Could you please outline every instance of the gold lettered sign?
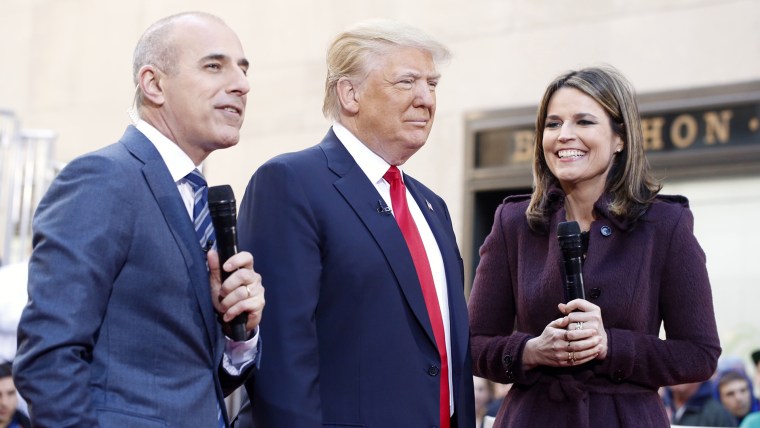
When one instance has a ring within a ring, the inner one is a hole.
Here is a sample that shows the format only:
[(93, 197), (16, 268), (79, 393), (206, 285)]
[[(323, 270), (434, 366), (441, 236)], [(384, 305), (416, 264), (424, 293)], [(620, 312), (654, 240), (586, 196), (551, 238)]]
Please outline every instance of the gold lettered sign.
[[(719, 107), (695, 108), (675, 111), (646, 113), (642, 114), (642, 127), (645, 148), (649, 153), (676, 154), (699, 151), (719, 153), (730, 148), (753, 146), (760, 150), (760, 100)], [(534, 130), (532, 125), (526, 125), (482, 130), (475, 134), (475, 168), (505, 167), (530, 164), (532, 160), (534, 140)]]

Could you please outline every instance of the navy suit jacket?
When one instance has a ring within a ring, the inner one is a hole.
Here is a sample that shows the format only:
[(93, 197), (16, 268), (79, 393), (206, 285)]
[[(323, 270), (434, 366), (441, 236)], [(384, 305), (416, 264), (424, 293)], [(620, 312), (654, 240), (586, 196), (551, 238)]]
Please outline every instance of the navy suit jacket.
[[(392, 215), (378, 212), (380, 194), (331, 130), (320, 144), (303, 151), (279, 156), (265, 163), (252, 177), (243, 200), (238, 222), (241, 249), (251, 251), (267, 290), (267, 311), (259, 328), (268, 341), (257, 377), (246, 384), (253, 404), (254, 427), (427, 427), (439, 425), (439, 374), (440, 360), (416, 271), (400, 229)], [(475, 426), (471, 364), (468, 340), (468, 317), (463, 291), (463, 266), (445, 202), (410, 176), (405, 176), (405, 184), (422, 210), (441, 250), (445, 267), (450, 311), (451, 351), (449, 359), (458, 427)]]
[(29, 300), (19, 324), (19, 347), (14, 369), (17, 388), (29, 403), (34, 426), (77, 427), (114, 427), (217, 426), (217, 403), (223, 404), (223, 396), (245, 379), (230, 377), (220, 366), (224, 347), (223, 336), (212, 306), (205, 257), (177, 187), (156, 148), (142, 133), (130, 125), (120, 142), (72, 161), (56, 178), (35, 213), (33, 250), (29, 270)]

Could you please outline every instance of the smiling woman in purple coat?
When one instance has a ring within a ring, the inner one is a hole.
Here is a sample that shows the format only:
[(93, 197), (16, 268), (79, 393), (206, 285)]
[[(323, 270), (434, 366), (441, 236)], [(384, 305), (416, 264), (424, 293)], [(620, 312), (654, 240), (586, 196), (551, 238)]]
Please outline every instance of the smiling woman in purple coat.
[[(706, 380), (713, 374), (721, 351), (716, 326), (704, 253), (693, 234), (693, 217), (685, 197), (658, 195), (660, 187), (651, 175), (644, 151), (642, 131), (633, 88), (619, 72), (607, 66), (569, 72), (556, 78), (546, 90), (537, 113), (534, 158), (534, 192), (530, 195), (508, 197), (496, 210), (493, 228), (480, 250), (481, 257), (469, 302), (474, 373), (496, 382), (514, 384), (497, 415), (495, 427), (666, 427), (670, 424), (657, 390), (661, 386)], [(559, 222), (576, 221), (581, 229), (583, 290), (586, 298), (565, 302), (561, 252), (556, 233)], [(658, 337), (663, 324), (666, 338)]]

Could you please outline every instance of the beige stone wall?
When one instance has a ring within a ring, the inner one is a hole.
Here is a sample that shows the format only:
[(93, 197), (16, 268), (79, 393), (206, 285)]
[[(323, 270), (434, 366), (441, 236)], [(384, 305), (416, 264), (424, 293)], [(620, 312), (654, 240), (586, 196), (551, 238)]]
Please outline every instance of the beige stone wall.
[[(211, 184), (230, 183), (240, 198), (250, 175), (264, 160), (282, 152), (300, 149), (318, 143), (330, 124), (321, 116), (325, 49), (336, 32), (358, 20), (378, 17), (399, 19), (425, 29), (445, 42), (455, 54), (451, 62), (442, 68), (443, 79), (438, 91), (438, 116), (428, 144), (408, 163), (407, 170), (442, 195), (449, 203), (458, 234), (463, 232), (464, 118), (470, 112), (535, 105), (549, 80), (567, 69), (609, 62), (625, 73), (641, 93), (706, 86), (760, 79), (760, 3), (756, 0), (382, 0), (287, 0), (265, 1), (235, 0), (134, 0), (129, 2), (97, 0), (4, 0), (0, 5), (0, 107), (16, 111), (27, 128), (51, 128), (60, 133), (55, 155), (61, 162), (117, 140), (128, 123), (127, 109), (132, 99), (131, 53), (137, 38), (150, 23), (168, 14), (196, 8), (219, 15), (237, 31), (252, 65), (250, 74), (251, 90), (242, 140), (236, 148), (213, 154), (207, 162), (207, 174)], [(746, 327), (760, 338), (758, 321), (744, 322), (728, 316), (739, 304), (743, 312), (752, 309), (731, 297), (748, 291), (759, 302), (758, 287), (760, 267), (748, 266), (739, 285), (728, 274), (713, 278), (718, 294), (719, 312), (726, 321), (721, 326), (722, 335)], [(726, 251), (734, 242), (712, 235), (704, 238), (717, 248), (705, 248), (712, 262), (711, 252)], [(699, 186), (687, 183), (677, 189), (697, 201), (709, 194)], [(696, 221), (720, 222), (719, 213)], [(724, 272), (728, 262), (720, 260), (715, 272)], [(724, 179), (719, 185), (732, 186), (732, 179)]]

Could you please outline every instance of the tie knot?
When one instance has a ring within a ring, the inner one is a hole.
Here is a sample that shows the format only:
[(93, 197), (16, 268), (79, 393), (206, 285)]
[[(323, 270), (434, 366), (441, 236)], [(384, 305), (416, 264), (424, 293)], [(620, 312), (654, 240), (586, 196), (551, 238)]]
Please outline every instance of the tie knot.
[(199, 188), (206, 187), (207, 183), (205, 179), (198, 169), (194, 169), (194, 170), (187, 174), (184, 178), (190, 183), (194, 190), (198, 190)]
[(393, 182), (401, 180), (401, 173), (399, 169), (395, 166), (392, 165), (384, 175), (383, 177), (388, 183), (392, 184)]

